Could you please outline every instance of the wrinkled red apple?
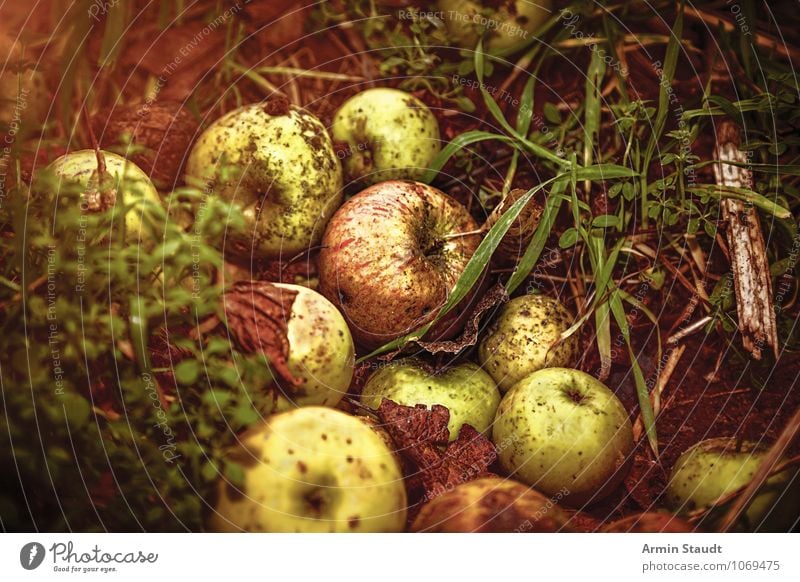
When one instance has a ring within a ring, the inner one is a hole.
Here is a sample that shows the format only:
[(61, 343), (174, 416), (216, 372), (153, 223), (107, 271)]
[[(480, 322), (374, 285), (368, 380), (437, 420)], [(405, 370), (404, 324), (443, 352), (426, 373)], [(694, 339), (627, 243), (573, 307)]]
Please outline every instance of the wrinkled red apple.
[[(448, 297), (480, 241), (480, 236), (470, 233), (479, 227), (462, 204), (437, 189), (418, 182), (395, 180), (378, 183), (364, 190), (345, 203), (332, 217), (323, 238), (319, 264), (320, 290), (344, 315), (357, 342), (367, 348), (375, 348), (413, 331), (432, 320)], [(457, 309), (432, 327), (426, 339), (442, 339), (451, 337), (460, 330), (461, 318)]]

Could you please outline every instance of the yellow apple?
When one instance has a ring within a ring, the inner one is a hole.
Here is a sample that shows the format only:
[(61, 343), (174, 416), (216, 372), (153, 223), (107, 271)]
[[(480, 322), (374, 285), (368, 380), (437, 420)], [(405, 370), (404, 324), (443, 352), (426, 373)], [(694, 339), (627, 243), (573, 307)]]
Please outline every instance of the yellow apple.
[(238, 448), (231, 453), (230, 459), (244, 466), (244, 482), (240, 487), (221, 479), (218, 488), (218, 500), (209, 525), (215, 531), (299, 532), (398, 532), (405, 527), (407, 502), (402, 473), (391, 451), (377, 433), (359, 419), (337, 410), (321, 407), (305, 407), (268, 417), (264, 424), (249, 431), (241, 437)]

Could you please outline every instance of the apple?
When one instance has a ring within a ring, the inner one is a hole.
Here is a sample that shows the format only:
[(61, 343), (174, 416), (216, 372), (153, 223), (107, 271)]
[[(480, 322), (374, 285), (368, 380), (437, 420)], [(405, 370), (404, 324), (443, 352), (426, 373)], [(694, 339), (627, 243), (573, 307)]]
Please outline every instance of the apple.
[[(105, 165), (105, 174), (101, 178), (98, 173), (98, 157), (96, 151), (87, 149), (69, 153), (57, 159), (50, 164), (49, 169), (60, 178), (60, 189), (72, 183), (82, 189), (81, 202), (89, 212), (101, 212), (113, 207), (113, 214), (125, 211), (126, 240), (136, 243), (148, 237), (142, 229), (143, 220), (149, 208), (162, 205), (158, 193), (147, 174), (132, 162), (116, 154), (105, 151), (100, 152)], [(121, 201), (119, 195), (118, 186), (122, 191)]]
[(36, 124), (44, 124), (47, 112), (52, 102), (46, 88), (44, 74), (32, 68), (26, 68), (26, 64), (36, 60), (30, 51), (24, 51), (21, 43), (15, 37), (0, 33), (0, 95), (0, 123), (12, 138), (16, 134), (21, 121)]
[(511, 300), (503, 308), (480, 342), (478, 354), (480, 363), (494, 379), (503, 392), (528, 375), (546, 367), (567, 367), (575, 363), (579, 354), (579, 340), (575, 333), (561, 342), (559, 336), (573, 324), (573, 317), (560, 302), (545, 295), (524, 295)]
[(270, 390), (273, 412), (283, 411), (295, 407), (312, 405), (335, 406), (348, 391), (353, 374), (355, 350), (351, 334), (343, 317), (331, 302), (317, 292), (299, 285), (275, 283), (261, 283), (276, 288), (280, 292), (284, 290), (296, 293), (291, 309), (286, 319), (286, 328), (289, 350), (286, 366), (291, 375), (300, 382), (294, 386), (276, 379), (277, 390)]
[(327, 222), (342, 200), (342, 171), (326, 129), (312, 114), (283, 102), (271, 101), (264, 104), (253, 104), (231, 111), (211, 124), (197, 140), (189, 155), (186, 166), (187, 176), (199, 180), (205, 180), (217, 186), (218, 195), (241, 206), (245, 221), (245, 237), (234, 237), (231, 248), (235, 254), (258, 259), (292, 256), (318, 243)]
[[(435, 188), (414, 181), (387, 181), (369, 187), (347, 201), (333, 216), (324, 235), (319, 260), (320, 291), (337, 306), (346, 318), (357, 343), (369, 348), (375, 348), (415, 330), (431, 321), (447, 299), (480, 241), (477, 224), (461, 204)], [(460, 330), (465, 312), (452, 311), (429, 331), (428, 338), (449, 338)]]
[(442, 11), (450, 40), (460, 47), (474, 50), (481, 35), (487, 33), (483, 46), (494, 51), (509, 49), (520, 43), (530, 39), (532, 34), (538, 30), (551, 15), (550, 0), (503, 0), (499, 2), (472, 0), (438, 0), (438, 9)]
[(480, 533), (515, 532), (519, 533), (568, 531), (569, 516), (557, 504), (557, 499), (550, 499), (521, 483), (512, 480), (491, 476), (463, 483), (431, 500), (422, 507), (411, 528), (415, 532), (467, 533), (476, 532)]
[(611, 390), (595, 378), (578, 370), (563, 368), (547, 368), (533, 373), (516, 383), (504, 396), (498, 408), (492, 434), (501, 466), (513, 476), (549, 495), (566, 489), (565, 503), (575, 506), (598, 500), (613, 491), (625, 477), (633, 449), (632, 427), (626, 410)]
[[(699, 442), (684, 452), (673, 467), (666, 490), (666, 501), (668, 506), (681, 516), (710, 507), (722, 498), (748, 484), (763, 461), (768, 448), (749, 441), (740, 442), (733, 438), (714, 438)], [(736, 528), (740, 530), (785, 532), (791, 530), (800, 512), (800, 477), (796, 468), (789, 468), (769, 478), (749, 505)], [(709, 529), (713, 529), (718, 515), (709, 515), (704, 521)]]
[(500, 401), (500, 394), (492, 378), (474, 363), (462, 363), (434, 373), (417, 360), (409, 358), (388, 364), (372, 374), (364, 386), (361, 396), (361, 403), (370, 408), (377, 409), (384, 398), (406, 406), (423, 404), (431, 408), (435, 403), (447, 407), (450, 413), (448, 426), (451, 440), (457, 439), (462, 425), (468, 424), (480, 432), (486, 432), (490, 427)]
[(217, 488), (218, 499), (209, 522), (212, 531), (313, 532), (396, 532), (405, 528), (407, 501), (402, 474), (392, 452), (375, 432), (359, 419), (334, 409), (310, 406), (274, 415), (242, 436), (237, 447), (228, 458), (244, 467), (243, 483), (238, 485), (221, 478)]
[(404, 91), (390, 88), (373, 88), (360, 92), (346, 101), (335, 114), (331, 128), (333, 140), (348, 144), (349, 150), (343, 158), (344, 171), (348, 180), (368, 185), (391, 179), (419, 179), (440, 150), (440, 138), (437, 120), (428, 107), (416, 97)]
[(693, 532), (695, 528), (691, 524), (676, 516), (669, 513), (652, 511), (648, 512), (639, 513), (614, 521), (604, 526), (601, 531), (607, 533), (686, 533)]

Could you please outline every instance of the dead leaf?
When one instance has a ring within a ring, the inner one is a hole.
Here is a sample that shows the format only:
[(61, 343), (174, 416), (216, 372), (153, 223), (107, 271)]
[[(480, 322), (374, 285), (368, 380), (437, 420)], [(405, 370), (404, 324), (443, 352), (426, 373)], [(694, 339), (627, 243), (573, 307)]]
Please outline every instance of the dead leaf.
[(480, 320), (487, 311), (499, 305), (508, 301), (509, 297), (503, 284), (497, 283), (483, 295), (467, 319), (463, 330), (459, 337), (453, 340), (431, 341), (417, 341), (418, 345), (430, 353), (448, 352), (453, 354), (477, 343)]
[(297, 291), (278, 287), (272, 283), (261, 281), (239, 281), (228, 291), (224, 293), (223, 302), (227, 326), (236, 341), (244, 352), (261, 352), (267, 357), (271, 369), (289, 386), (298, 386), (304, 381), (294, 377), (287, 365), (290, 347), (287, 332), (287, 326)]
[(459, 484), (489, 475), (488, 468), (497, 458), (495, 447), (489, 440), (470, 425), (463, 425), (456, 440), (448, 444), (449, 436), (448, 424), (450, 413), (445, 406), (435, 405), (429, 409), (423, 405), (409, 407), (384, 399), (376, 412), (397, 447), (397, 452), (410, 459), (419, 471), (411, 476), (410, 487), (422, 487), (424, 499), (429, 500), (453, 488)]

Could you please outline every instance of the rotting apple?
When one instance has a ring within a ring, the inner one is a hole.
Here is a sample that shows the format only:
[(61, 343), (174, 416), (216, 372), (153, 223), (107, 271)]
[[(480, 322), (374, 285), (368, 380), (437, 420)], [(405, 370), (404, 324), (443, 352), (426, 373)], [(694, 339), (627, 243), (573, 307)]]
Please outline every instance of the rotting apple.
[(550, 499), (521, 483), (497, 477), (484, 477), (479, 479), (463, 483), (431, 500), (422, 507), (411, 528), (413, 532), (476, 533), (520, 533), (568, 531), (569, 516), (557, 504), (558, 498)]
[(695, 528), (691, 524), (680, 518), (672, 514), (663, 512), (649, 511), (628, 516), (610, 523), (604, 526), (601, 531), (607, 533), (686, 533), (693, 532)]
[(438, 0), (438, 8), (443, 14), (450, 40), (462, 48), (474, 49), (482, 34), (486, 34), (485, 47), (492, 50), (504, 50), (530, 39), (532, 34), (551, 16), (550, 0), (504, 0), (492, 2), (477, 0)]
[(578, 370), (563, 368), (547, 368), (533, 373), (516, 383), (503, 398), (497, 412), (492, 434), (501, 465), (513, 476), (549, 495), (566, 489), (565, 503), (576, 506), (599, 500), (615, 489), (626, 475), (633, 448), (632, 427), (626, 410), (612, 391), (594, 377)]
[(390, 88), (373, 88), (360, 92), (346, 101), (335, 114), (331, 128), (333, 140), (347, 144), (348, 148), (342, 161), (347, 179), (365, 186), (391, 179), (419, 179), (440, 149), (439, 127), (435, 116), (423, 102), (407, 92)]
[[(748, 484), (763, 461), (768, 448), (749, 441), (740, 441), (735, 438), (712, 438), (695, 444), (683, 453), (673, 467), (666, 490), (666, 504), (680, 515), (686, 515), (694, 511), (708, 508), (727, 495)], [(786, 532), (792, 529), (800, 512), (800, 476), (796, 467), (787, 469), (768, 478), (749, 505), (736, 525), (737, 530)], [(700, 522), (708, 529), (714, 529), (718, 515), (709, 515)]]
[(505, 305), (482, 339), (478, 353), (480, 363), (495, 380), (502, 391), (506, 391), (517, 382), (529, 374), (546, 367), (567, 367), (574, 363), (579, 353), (579, 338), (574, 334), (561, 341), (561, 334), (567, 330), (573, 322), (572, 316), (560, 302), (545, 295), (525, 295), (513, 299)]
[[(319, 260), (320, 291), (337, 306), (346, 318), (357, 343), (369, 348), (374, 348), (411, 332), (433, 320), (448, 297), (479, 243), (478, 226), (465, 207), (443, 192), (424, 184), (411, 181), (387, 181), (369, 187), (347, 201), (332, 218), (324, 235)], [(459, 331), (467, 314), (463, 309), (454, 309), (429, 331), (425, 338), (440, 339), (451, 337)]]
[(307, 405), (336, 406), (348, 390), (354, 369), (354, 344), (346, 322), (334, 305), (318, 292), (299, 285), (262, 282), (237, 282), (225, 295), (225, 314), (229, 329), (241, 344), (257, 349), (270, 344), (275, 329), (284, 330), (286, 343), (276, 342), (288, 347), (288, 353), (278, 355), (283, 361), (277, 362), (270, 358), (270, 364), (275, 368), (274, 381), (267, 395), (251, 395), (254, 401), (259, 401), (259, 410), (281, 411)]
[(69, 153), (53, 161), (49, 168), (61, 181), (60, 188), (74, 184), (81, 189), (81, 205), (89, 212), (101, 212), (113, 208), (114, 216), (118, 212), (125, 212), (124, 218), (127, 242), (145, 242), (148, 237), (143, 231), (143, 221), (149, 209), (162, 204), (158, 193), (147, 174), (132, 162), (116, 154), (105, 151), (98, 152), (106, 169), (102, 176), (98, 169), (100, 164), (97, 151), (87, 149)]
[(448, 408), (450, 415), (448, 426), (451, 441), (457, 438), (463, 424), (468, 424), (480, 432), (486, 432), (490, 427), (500, 401), (500, 394), (492, 378), (474, 363), (466, 362), (434, 372), (415, 359), (410, 358), (387, 364), (377, 371), (367, 380), (361, 395), (361, 403), (376, 410), (384, 398), (406, 406), (425, 405), (429, 407), (438, 404)]
[(187, 176), (216, 186), (220, 196), (241, 206), (245, 221), (245, 234), (230, 241), (231, 249), (235, 255), (260, 259), (296, 254), (305, 250), (319, 241), (328, 220), (342, 201), (342, 170), (325, 127), (310, 113), (280, 100), (271, 100), (266, 103), (248, 105), (232, 111), (212, 123), (197, 140), (187, 160), (186, 169)]
[(392, 452), (375, 432), (359, 419), (337, 410), (323, 407), (305, 407), (268, 417), (264, 423), (241, 436), (238, 447), (227, 457), (244, 468), (243, 483), (236, 485), (222, 478), (218, 485), (218, 499), (209, 522), (213, 531), (306, 532), (399, 532), (405, 526), (407, 503), (402, 474)]

